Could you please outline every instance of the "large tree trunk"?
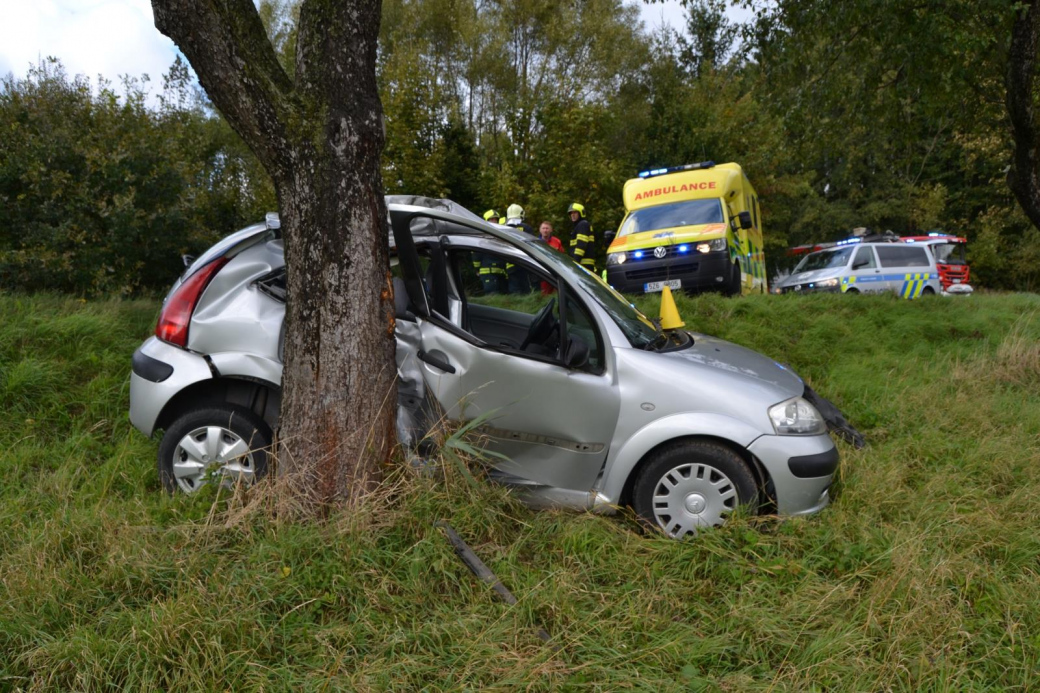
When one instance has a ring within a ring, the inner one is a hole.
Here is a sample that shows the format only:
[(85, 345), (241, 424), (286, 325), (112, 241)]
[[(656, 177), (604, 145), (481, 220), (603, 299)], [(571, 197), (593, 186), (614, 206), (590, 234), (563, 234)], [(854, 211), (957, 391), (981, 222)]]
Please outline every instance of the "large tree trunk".
[(1040, 156), (1034, 97), (1035, 72), (1038, 44), (1040, 40), (1040, 4), (1035, 0), (1029, 0), (1017, 11), (1013, 26), (1006, 86), (1006, 100), (1015, 147), (1013, 162), (1008, 174), (1009, 185), (1022, 208), (1035, 226), (1040, 227)]
[(383, 145), (382, 112), (375, 79), (376, 41), (381, 10), (379, 1), (305, 0), (301, 8), (294, 79), (290, 79), (280, 67), (251, 0), (152, 0), (157, 27), (180, 46), (216, 107), (253, 150), (273, 178), (278, 195), (286, 253), (288, 296), (279, 452), (280, 469), (301, 481), (292, 485), (315, 507), (356, 498), (377, 481), (393, 440), (396, 405), (392, 289), (388, 268), (388, 227), (379, 163)]

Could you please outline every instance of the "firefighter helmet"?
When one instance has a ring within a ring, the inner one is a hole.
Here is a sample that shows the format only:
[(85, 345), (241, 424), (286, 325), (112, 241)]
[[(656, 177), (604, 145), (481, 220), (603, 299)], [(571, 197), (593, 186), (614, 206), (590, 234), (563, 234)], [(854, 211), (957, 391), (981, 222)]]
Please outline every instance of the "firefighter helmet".
[(483, 214), (484, 221), (485, 220), (493, 223), (497, 223), (499, 216), (496, 210), (490, 209)]
[(583, 205), (575, 202), (571, 204), (568, 208), (568, 213), (573, 212), (579, 212), (580, 217), (584, 218), (585, 214), (585, 209)]
[(515, 221), (519, 222), (523, 220), (525, 215), (524, 209), (518, 204), (513, 203), (508, 207), (506, 216), (508, 221), (511, 222)]

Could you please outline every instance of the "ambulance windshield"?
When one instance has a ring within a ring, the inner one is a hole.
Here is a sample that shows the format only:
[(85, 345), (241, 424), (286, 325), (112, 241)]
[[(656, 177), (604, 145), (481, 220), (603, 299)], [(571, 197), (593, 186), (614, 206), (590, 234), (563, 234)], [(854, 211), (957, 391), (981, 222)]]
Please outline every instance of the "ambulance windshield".
[(721, 201), (717, 199), (696, 199), (660, 205), (634, 210), (629, 214), (618, 233), (618, 237), (636, 233), (687, 226), (724, 222)]

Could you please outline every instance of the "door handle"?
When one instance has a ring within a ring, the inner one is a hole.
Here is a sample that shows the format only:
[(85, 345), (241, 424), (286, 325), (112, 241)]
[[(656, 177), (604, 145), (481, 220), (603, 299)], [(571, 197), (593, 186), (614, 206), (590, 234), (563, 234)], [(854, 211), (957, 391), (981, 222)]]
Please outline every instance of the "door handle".
[(429, 354), (423, 350), (420, 349), (417, 354), (418, 359), (438, 369), (451, 374), (457, 373), (455, 367), (445, 360)]

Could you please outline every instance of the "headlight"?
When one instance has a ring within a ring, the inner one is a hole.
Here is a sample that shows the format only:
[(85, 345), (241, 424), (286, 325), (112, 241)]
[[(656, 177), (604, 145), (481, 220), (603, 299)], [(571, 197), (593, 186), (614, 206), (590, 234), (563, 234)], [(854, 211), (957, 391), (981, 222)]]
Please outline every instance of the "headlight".
[(706, 242), (698, 243), (696, 247), (697, 251), (701, 253), (706, 253), (712, 251), (720, 251), (726, 249), (726, 238), (717, 238)]
[(817, 435), (825, 433), (827, 429), (825, 421), (813, 405), (801, 397), (796, 397), (773, 406), (767, 411), (777, 435)]
[(818, 287), (834, 287), (838, 286), (839, 282), (835, 277), (830, 279), (825, 279), (814, 283)]
[(619, 252), (615, 253), (608, 253), (606, 265), (618, 265), (622, 264), (626, 261), (627, 257), (625, 252)]

